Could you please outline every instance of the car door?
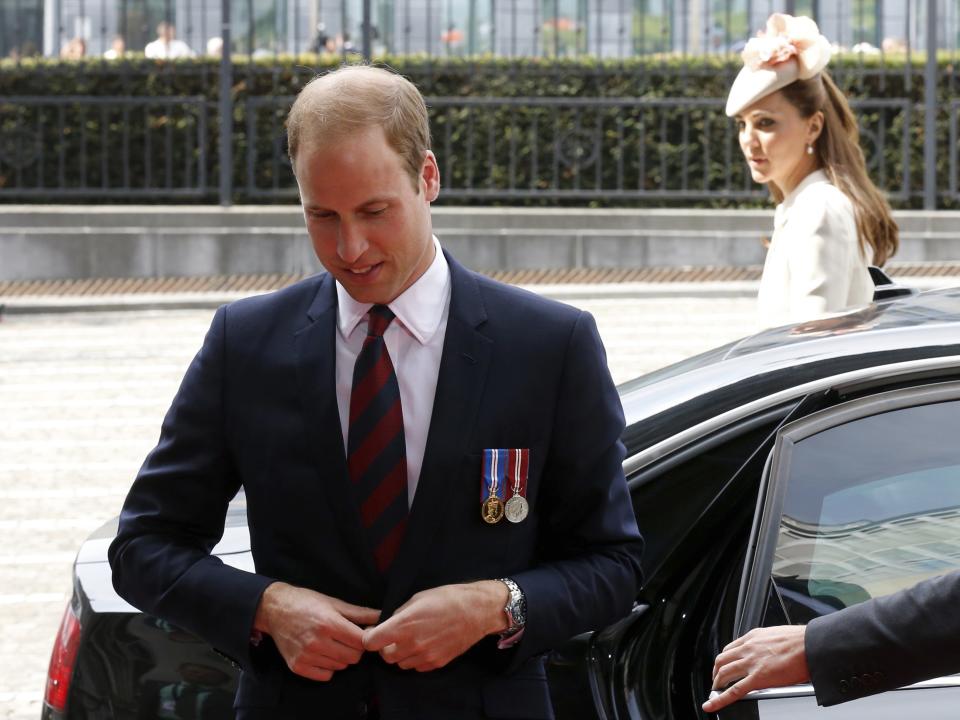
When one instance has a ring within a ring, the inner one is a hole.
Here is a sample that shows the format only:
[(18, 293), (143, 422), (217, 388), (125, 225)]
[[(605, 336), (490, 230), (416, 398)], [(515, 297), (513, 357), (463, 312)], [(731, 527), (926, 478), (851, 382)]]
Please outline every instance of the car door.
[[(779, 432), (765, 472), (737, 612), (736, 637), (754, 627), (807, 622), (814, 617), (911, 586), (924, 579), (960, 568), (960, 442), (956, 441), (960, 418), (960, 382), (941, 382), (860, 396), (785, 425)], [(740, 718), (780, 719), (813, 717), (880, 720), (912, 716), (935, 720), (955, 717), (960, 703), (960, 676), (949, 676), (828, 708), (819, 708), (811, 685), (757, 691), (719, 714), (721, 720)]]

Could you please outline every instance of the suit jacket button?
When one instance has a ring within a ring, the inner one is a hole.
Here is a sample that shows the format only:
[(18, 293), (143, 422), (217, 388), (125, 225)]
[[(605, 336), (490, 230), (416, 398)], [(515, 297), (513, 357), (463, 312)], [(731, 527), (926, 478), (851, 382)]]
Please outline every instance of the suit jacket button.
[(847, 694), (849, 690), (848, 684), (846, 680), (841, 680), (839, 684), (839, 690), (841, 694)]

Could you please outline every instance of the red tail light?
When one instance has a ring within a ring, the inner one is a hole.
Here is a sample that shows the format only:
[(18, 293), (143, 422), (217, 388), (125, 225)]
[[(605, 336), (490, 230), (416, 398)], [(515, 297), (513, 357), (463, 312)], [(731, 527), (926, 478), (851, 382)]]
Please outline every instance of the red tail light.
[(75, 662), (79, 646), (81, 630), (79, 621), (68, 602), (55, 642), (50, 661), (45, 692), (45, 703), (60, 714), (65, 711)]

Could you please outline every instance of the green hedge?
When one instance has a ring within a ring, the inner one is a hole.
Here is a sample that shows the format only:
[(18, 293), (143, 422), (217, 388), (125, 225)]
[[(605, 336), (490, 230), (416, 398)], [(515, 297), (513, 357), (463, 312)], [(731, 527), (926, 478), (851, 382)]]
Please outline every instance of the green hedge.
[[(432, 128), (448, 203), (625, 206), (735, 206), (767, 204), (764, 192), (750, 182), (730, 121), (722, 114), (723, 100), (740, 64), (732, 60), (665, 56), (613, 62), (592, 59), (548, 60), (389, 58), (382, 61), (411, 78), (433, 102)], [(0, 201), (62, 201), (89, 197), (106, 202), (140, 201), (139, 191), (169, 198), (186, 187), (196, 190), (182, 201), (208, 202), (217, 200), (219, 67), (215, 61), (189, 60), (166, 62), (136, 58), (120, 62), (27, 60), (18, 64), (0, 60)], [(852, 101), (890, 101), (891, 107), (860, 107), (864, 146), (876, 182), (891, 193), (895, 207), (922, 207), (923, 182), (923, 64), (842, 56), (831, 65), (835, 77)], [(294, 184), (285, 155), (283, 124), (288, 99), (315, 74), (333, 66), (330, 60), (311, 55), (235, 63), (233, 89), (234, 198), (239, 202), (294, 202)], [(942, 193), (949, 185), (949, 101), (953, 100), (954, 71), (946, 57), (940, 64), (937, 177)], [(541, 98), (601, 99), (609, 105), (543, 105)], [(527, 98), (512, 104), (468, 105), (458, 98)], [(85, 98), (153, 98), (150, 108), (111, 100), (93, 104)], [(9, 101), (16, 96), (58, 100), (52, 105)], [(941, 194), (940, 207), (956, 207), (959, 203)], [(906, 164), (902, 146), (905, 126), (910, 147)], [(615, 190), (643, 191), (644, 197), (626, 197)], [(617, 105), (618, 99), (644, 101), (641, 106)], [(24, 188), (38, 194), (28, 197), (13, 195)]]

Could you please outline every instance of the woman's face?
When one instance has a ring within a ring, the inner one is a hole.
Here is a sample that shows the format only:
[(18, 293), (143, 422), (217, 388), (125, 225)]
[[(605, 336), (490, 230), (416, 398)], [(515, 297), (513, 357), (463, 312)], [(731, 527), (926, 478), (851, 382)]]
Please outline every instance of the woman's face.
[(806, 119), (802, 118), (797, 108), (788, 101), (782, 92), (778, 91), (759, 100), (736, 116), (740, 146), (755, 182), (763, 184), (774, 182), (786, 196), (804, 177), (817, 168), (816, 154), (807, 154), (807, 146), (816, 141), (822, 127), (823, 115), (819, 112)]

